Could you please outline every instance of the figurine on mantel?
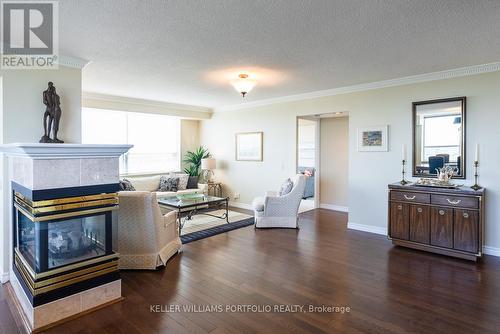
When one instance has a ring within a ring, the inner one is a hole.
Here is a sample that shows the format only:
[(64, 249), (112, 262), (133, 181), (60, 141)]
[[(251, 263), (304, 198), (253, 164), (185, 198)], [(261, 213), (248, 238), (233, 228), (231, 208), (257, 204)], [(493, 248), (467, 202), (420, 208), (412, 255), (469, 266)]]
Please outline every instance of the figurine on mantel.
[[(52, 82), (48, 82), (48, 88), (43, 93), (43, 102), (46, 106), (46, 108), (43, 119), (44, 130), (44, 134), (40, 140), (40, 143), (63, 143), (65, 142), (57, 138), (57, 134), (59, 129), (59, 125), (62, 112), (60, 106), (60, 98), (56, 92), (56, 89)], [(50, 138), (51, 129), (53, 133), (53, 138)]]

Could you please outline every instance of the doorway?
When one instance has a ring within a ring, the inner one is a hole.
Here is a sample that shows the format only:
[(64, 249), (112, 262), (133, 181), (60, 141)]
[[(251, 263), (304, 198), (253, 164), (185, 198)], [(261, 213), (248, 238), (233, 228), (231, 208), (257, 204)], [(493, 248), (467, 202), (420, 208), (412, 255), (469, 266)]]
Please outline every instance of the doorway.
[(348, 176), (349, 154), (349, 112), (334, 112), (297, 117), (297, 130), (296, 171), (306, 176), (306, 187), (299, 211), (302, 212), (318, 208), (322, 208), (337, 211), (348, 212)]

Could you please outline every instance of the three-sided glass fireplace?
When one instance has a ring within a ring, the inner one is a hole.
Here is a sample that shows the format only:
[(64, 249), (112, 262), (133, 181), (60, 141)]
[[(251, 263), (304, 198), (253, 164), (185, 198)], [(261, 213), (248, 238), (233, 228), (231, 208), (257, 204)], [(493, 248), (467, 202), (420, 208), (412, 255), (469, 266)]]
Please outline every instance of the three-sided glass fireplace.
[[(112, 211), (118, 207), (118, 200), (115, 185), (88, 187), (80, 187), (59, 189), (55, 192), (39, 191), (31, 191), (13, 182), (14, 214), (14, 268), (25, 290), (30, 297), (33, 305), (39, 304), (90, 288), (119, 278), (117, 256), (112, 249)], [(78, 196), (70, 196), (75, 193), (86, 194)]]

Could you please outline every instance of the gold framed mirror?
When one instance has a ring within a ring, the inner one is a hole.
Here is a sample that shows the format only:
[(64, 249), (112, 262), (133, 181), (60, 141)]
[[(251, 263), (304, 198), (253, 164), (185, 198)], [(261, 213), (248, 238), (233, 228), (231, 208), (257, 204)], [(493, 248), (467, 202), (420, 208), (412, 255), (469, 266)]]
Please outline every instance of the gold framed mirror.
[(422, 177), (433, 178), (437, 177), (437, 169), (448, 166), (454, 169), (455, 173), (454, 178), (465, 179), (466, 172), (465, 167), (466, 156), (465, 143), (466, 113), (466, 97), (456, 97), (436, 100), (413, 102), (413, 177)]

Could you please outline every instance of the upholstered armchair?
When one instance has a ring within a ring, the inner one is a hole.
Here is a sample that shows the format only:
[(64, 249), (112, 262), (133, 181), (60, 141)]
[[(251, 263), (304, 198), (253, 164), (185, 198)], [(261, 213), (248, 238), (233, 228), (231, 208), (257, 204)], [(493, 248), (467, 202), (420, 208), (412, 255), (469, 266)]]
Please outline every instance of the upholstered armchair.
[(162, 265), (165, 265), (170, 257), (177, 253), (181, 248), (177, 218), (177, 214), (174, 210), (164, 215), (161, 214), (157, 199), (156, 194), (148, 191), (123, 191), (119, 193), (119, 206), (115, 229), (117, 237), (114, 243), (116, 250), (120, 255), (119, 265), (121, 269), (149, 269), (153, 270)]
[(259, 197), (254, 200), (253, 204), (255, 219), (255, 228), (276, 228), (280, 227), (285, 228), (298, 228), (298, 210), (303, 196), (306, 183), (306, 177), (301, 174), (297, 174), (292, 181), (293, 181), (293, 189), (287, 194), (279, 197), (277, 192), (269, 192), (263, 197)]

